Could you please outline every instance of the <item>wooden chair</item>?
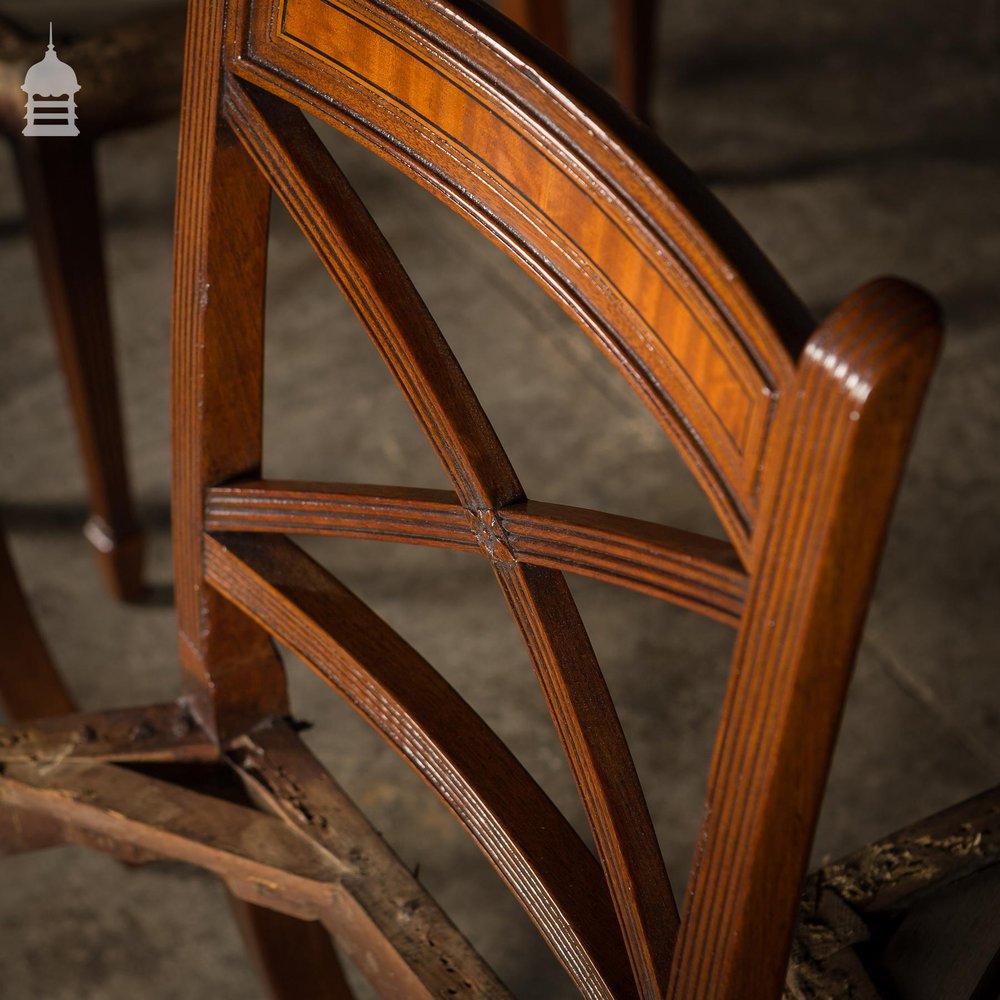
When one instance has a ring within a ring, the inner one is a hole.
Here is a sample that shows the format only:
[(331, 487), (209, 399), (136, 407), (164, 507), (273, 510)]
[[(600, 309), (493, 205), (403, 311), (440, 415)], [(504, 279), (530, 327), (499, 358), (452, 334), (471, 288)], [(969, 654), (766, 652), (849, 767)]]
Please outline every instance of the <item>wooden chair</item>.
[[(67, 750), (78, 760), (105, 759), (109, 739), (118, 745), (109, 758), (125, 763), (216, 761), (216, 754), (203, 745), (182, 703), (116, 713), (79, 714), (72, 693), (54, 662), (24, 593), (0, 522), (0, 631), (6, 639), (0, 651), (0, 710), (16, 725), (0, 731), (0, 767), (5, 770), (29, 762), (44, 769)], [(349, 995), (332, 941), (320, 923), (304, 923), (284, 913), (260, 908), (230, 893), (230, 904), (239, 930), (262, 980), (274, 997), (316, 997), (320, 1000), (335, 1000)], [(73, 842), (99, 846), (130, 865), (159, 857), (124, 838), (102, 839), (97, 829), (75, 829), (58, 810), (10, 807), (7, 795), (0, 793), (0, 856), (64, 845)], [(176, 744), (166, 753), (144, 746), (149, 739), (159, 745), (166, 738)], [(78, 750), (94, 741), (98, 744), (94, 756)], [(218, 785), (217, 779), (204, 786), (204, 790)], [(232, 788), (224, 792), (232, 799)]]
[[(650, 91), (655, 40), (657, 0), (613, 0), (614, 53), (613, 58), (613, 76), (615, 92), (618, 99), (644, 122), (650, 123)], [(570, 42), (565, 0), (501, 0), (499, 6), (503, 13), (531, 33), (559, 55), (569, 58)]]
[[(271, 639), (295, 651), (397, 749), (442, 799), (497, 870), (585, 997), (770, 1000), (781, 994), (800, 905), (805, 913), (788, 990), (794, 996), (872, 995), (878, 982), (869, 960), (891, 955), (897, 920), (884, 920), (893, 865), (865, 893), (851, 890), (850, 870), (827, 869), (800, 903), (817, 811), (893, 497), (940, 337), (937, 308), (923, 292), (895, 278), (864, 285), (817, 326), (745, 234), (686, 169), (569, 68), (536, 47), (481, 5), (410, 0), (196, 0), (188, 28), (177, 219), (173, 359), (175, 562), (183, 693), (177, 704), (48, 719), (0, 734), (0, 792), (9, 851), (63, 839), (126, 855), (175, 857), (218, 873), (238, 899), (274, 995), (300, 998), (308, 981), (345, 996), (325, 927), (385, 997), (505, 997), (503, 986), (301, 742), (290, 719), (285, 676)], [(713, 539), (628, 518), (528, 499), (458, 363), (385, 240), (301, 112), (339, 128), (436, 194), (518, 262), (558, 300), (618, 368), (680, 448), (729, 536)], [(369, 332), (447, 470), (454, 490), (264, 480), (261, 471), (263, 294), (270, 193), (280, 196)], [(596, 857), (497, 736), (411, 646), (289, 537), (322, 534), (448, 547), (487, 558), (529, 652), (594, 833)], [(562, 573), (567, 570), (629, 587), (733, 625), (737, 636), (695, 857), (680, 915), (615, 709)], [(911, 868), (896, 903), (993, 864), (995, 796), (962, 807), (953, 862)], [(977, 989), (998, 963), (986, 954)], [(188, 765), (158, 774), (155, 761)]]
[(89, 5), (84, 12), (53, 3), (43, 12), (56, 19), (58, 55), (73, 68), (82, 85), (81, 135), (72, 138), (24, 137), (26, 94), (20, 89), (28, 67), (39, 61), (46, 50), (37, 11), (18, 10), (26, 24), (0, 21), (0, 127), (12, 149), (68, 389), (89, 490), (91, 512), (83, 533), (93, 545), (107, 588), (120, 599), (137, 600), (142, 594), (142, 539), (129, 486), (113, 346), (95, 162), (96, 142), (110, 132), (147, 123), (174, 112), (179, 104), (184, 5), (159, 3), (140, 17), (128, 16), (128, 7), (101, 30), (86, 30), (87, 15), (96, 20), (99, 12)]

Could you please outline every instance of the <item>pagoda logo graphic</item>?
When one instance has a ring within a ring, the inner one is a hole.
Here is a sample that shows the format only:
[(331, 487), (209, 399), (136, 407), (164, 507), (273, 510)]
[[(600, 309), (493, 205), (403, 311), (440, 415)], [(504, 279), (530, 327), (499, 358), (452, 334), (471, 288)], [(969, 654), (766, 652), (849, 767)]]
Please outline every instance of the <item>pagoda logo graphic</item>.
[(29, 136), (77, 136), (75, 94), (81, 89), (73, 69), (58, 58), (52, 40), (52, 26), (50, 21), (49, 30), (49, 43), (43, 59), (28, 69), (21, 89), (28, 95), (26, 107), (26, 124), (22, 134)]

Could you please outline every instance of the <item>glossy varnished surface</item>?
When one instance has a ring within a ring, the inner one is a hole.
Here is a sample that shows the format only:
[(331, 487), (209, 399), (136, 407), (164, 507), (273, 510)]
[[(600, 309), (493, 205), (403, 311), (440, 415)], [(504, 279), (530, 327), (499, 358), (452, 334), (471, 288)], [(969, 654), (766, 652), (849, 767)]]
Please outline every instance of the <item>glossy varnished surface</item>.
[[(454, 206), (544, 283), (600, 344), (671, 433), (707, 490), (735, 544), (745, 553), (756, 507), (757, 475), (774, 401), (791, 374), (783, 343), (799, 344), (809, 321), (801, 307), (705, 191), (665, 155), (654, 171), (623, 146), (622, 138), (556, 95), (498, 41), (485, 41), (474, 22), (433, 7), (399, 5), (399, 16), (326, 0), (293, 0), (252, 6), (252, 39), (234, 38), (233, 71), (292, 100), (372, 146)], [(742, 274), (718, 250), (720, 241), (739, 259), (752, 257)], [(677, 181), (668, 198), (659, 174)], [(684, 201), (703, 217), (696, 221)]]
[[(190, 860), (220, 874), (246, 904), (273, 904), (294, 919), (322, 922), (358, 954), (373, 947), (384, 959), (367, 973), (382, 996), (439, 995), (442, 937), (415, 942), (379, 909), (401, 878), (386, 860), (352, 884), (323, 819), (342, 809), (331, 781), (277, 719), (288, 712), (283, 675), (269, 636), (295, 651), (387, 739), (451, 808), (512, 890), (583, 995), (766, 1000), (779, 995), (819, 802), (892, 501), (939, 338), (937, 310), (924, 292), (893, 278), (854, 293), (813, 334), (802, 308), (732, 220), (665, 150), (653, 148), (565, 67), (540, 51), (513, 53), (505, 24), (478, 6), (321, 0), (205, 0), (192, 9), (179, 195), (174, 347), (175, 543), (186, 713), (236, 771), (256, 808), (138, 775), (117, 787), (112, 764), (82, 763), (73, 773), (17, 763), (0, 787), (11, 809), (54, 817), (70, 837)], [(599, 343), (675, 440), (721, 518), (728, 541), (528, 497), (464, 372), (387, 242), (301, 113), (308, 110), (378, 152), (458, 210), (539, 280)], [(264, 253), (271, 191), (283, 201), (382, 357), (451, 481), (451, 491), (263, 480), (261, 419)], [(449, 547), (486, 558), (521, 634), (593, 834), (596, 858), (491, 730), (409, 643), (283, 534), (312, 532)], [(577, 571), (646, 591), (737, 625), (737, 638), (692, 873), (678, 914), (646, 804), (611, 696), (562, 571)], [(465, 987), (489, 995), (500, 987), (458, 936)], [(266, 947), (286, 934), (255, 917)], [(344, 821), (368, 845), (372, 839), (353, 814)]]
[(729, 624), (737, 624), (746, 588), (746, 576), (732, 547), (721, 540), (617, 515), (531, 500), (505, 505), (495, 513), (495, 521), (469, 514), (452, 491), (347, 484), (274, 482), (267, 480), (211, 489), (206, 497), (206, 527), (210, 530), (270, 531), (291, 534), (324, 534), (405, 542), (489, 553), (501, 533), (512, 556), (519, 561), (592, 576), (695, 609)]

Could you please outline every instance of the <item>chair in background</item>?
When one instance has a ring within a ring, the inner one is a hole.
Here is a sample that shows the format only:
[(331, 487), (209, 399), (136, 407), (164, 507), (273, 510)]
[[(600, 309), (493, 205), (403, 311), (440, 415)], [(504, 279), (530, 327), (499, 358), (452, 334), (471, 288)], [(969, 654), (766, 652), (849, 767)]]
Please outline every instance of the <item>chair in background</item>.
[(19, 583), (3, 529), (0, 523), (0, 624), (4, 637), (4, 645), (0, 655), (0, 708), (10, 720), (17, 722), (49, 716), (64, 715), (75, 711), (75, 704), (62, 678), (54, 666), (43, 638), (34, 621), (27, 601)]
[[(107, 588), (120, 599), (135, 600), (142, 595), (142, 538), (130, 492), (116, 375), (95, 162), (96, 144), (101, 137), (116, 130), (147, 124), (174, 112), (179, 104), (185, 8), (177, 3), (164, 7), (162, 0), (136, 17), (137, 4), (51, 4), (43, 10), (12, 2), (0, 8), (0, 13), (18, 20), (0, 21), (0, 127), (9, 141), (16, 162), (30, 228), (68, 388), (89, 489), (91, 513), (83, 532), (94, 547)], [(48, 27), (37, 21), (40, 14), (56, 19), (54, 37), (59, 58), (73, 69), (82, 87), (79, 112), (79, 137), (24, 137), (26, 93), (20, 88), (28, 68), (42, 59)]]
[[(184, 5), (157, 0), (137, 4), (109, 0), (84, 8), (61, 0), (39, 11), (36, 4), (10, 0), (0, 8), (0, 127), (11, 142), (68, 388), (89, 488), (91, 513), (84, 531), (95, 550), (108, 589), (121, 599), (136, 600), (142, 593), (142, 539), (130, 493), (115, 365), (95, 164), (95, 144), (101, 136), (120, 129), (144, 125), (174, 113), (179, 102)], [(44, 26), (39, 14), (56, 19), (58, 49), (84, 86), (83, 130), (74, 143), (53, 143), (23, 136), (25, 95), (20, 86), (29, 67), (39, 60), (44, 46)], [(622, 102), (648, 121), (649, 80), (653, 41), (654, 0), (616, 0), (616, 86)], [(566, 12), (562, 2), (527, 3), (504, 0), (504, 12), (562, 55), (568, 50)]]
[[(618, 99), (644, 122), (650, 123), (650, 90), (655, 42), (657, 0), (613, 0), (614, 51), (613, 66), (614, 91)], [(501, 0), (499, 6), (503, 13), (541, 40), (547, 46), (565, 58), (570, 58), (570, 35), (565, 0)]]
[[(516, 49), (523, 36), (480, 4), (412, 0), (195, 0), (188, 32), (177, 218), (173, 363), (175, 568), (183, 694), (175, 704), (59, 717), (0, 734), (0, 796), (9, 851), (61, 838), (111, 852), (178, 858), (217, 873), (250, 914), (274, 996), (302, 996), (303, 969), (344, 996), (331, 950), (323, 950), (326, 928), (384, 997), (504, 997), (507, 991), (297, 737), (274, 639), (295, 652), (384, 736), (439, 795), (506, 882), (584, 997), (771, 1000), (781, 994), (800, 911), (789, 993), (798, 997), (895, 995), (915, 961), (907, 954), (957, 888), (996, 882), (995, 793), (890, 843), (930, 845), (936, 864), (879, 866), (875, 883), (856, 860), (828, 868), (801, 890), (826, 775), (892, 503), (940, 338), (938, 310), (924, 292), (893, 278), (861, 287), (818, 326), (736, 223), (673, 156), (558, 59)], [(609, 357), (673, 439), (717, 512), (727, 538), (706, 537), (635, 519), (529, 499), (456, 359), (387, 243), (302, 112), (342, 130), (439, 196), (540, 281)], [(263, 308), (267, 226), (272, 191), (283, 201), (354, 308), (439, 455), (454, 489), (274, 481), (262, 477)], [(400, 635), (291, 540), (304, 533), (445, 546), (487, 559), (525, 642), (594, 834), (596, 856), (486, 723)], [(692, 870), (678, 911), (627, 744), (563, 571), (639, 590), (732, 625), (736, 641)], [(998, 968), (986, 928), (953, 994), (981, 1000)], [(946, 982), (942, 956), (922, 982)], [(47, 825), (41, 833), (9, 819), (25, 815)], [(156, 772), (158, 761), (190, 766)]]

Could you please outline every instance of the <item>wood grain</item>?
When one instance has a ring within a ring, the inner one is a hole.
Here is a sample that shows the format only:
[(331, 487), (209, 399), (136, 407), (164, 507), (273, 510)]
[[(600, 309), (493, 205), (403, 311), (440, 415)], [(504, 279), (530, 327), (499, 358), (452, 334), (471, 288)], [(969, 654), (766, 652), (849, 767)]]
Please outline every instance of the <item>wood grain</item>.
[(672, 998), (769, 1000), (780, 991), (799, 893), (847, 687), (902, 466), (940, 338), (938, 310), (926, 294), (896, 279), (866, 285), (843, 303), (810, 339), (798, 370), (798, 386), (783, 411), (766, 466), (768, 484), (745, 614), (738, 638), (709, 779), (706, 809), (687, 897), (671, 989)]
[(343, 905), (324, 914), (322, 918), (353, 961), (382, 996), (482, 997), (497, 1000), (510, 996), (493, 973), (294, 732), (284, 723), (277, 720), (273, 726), (262, 728), (236, 742), (229, 754), (253, 797), (267, 810), (283, 817), (345, 865)]
[(219, 88), (216, 67), (221, 55), (223, 2), (202, 4), (189, 22), (185, 58), (185, 77), (175, 229), (174, 286), (171, 344), (173, 475), (172, 502), (174, 569), (181, 662), (193, 711), (201, 723), (219, 738), (237, 735), (262, 718), (288, 712), (284, 670), (267, 635), (225, 601), (205, 589), (202, 579), (202, 498), (205, 488), (235, 476), (259, 474), (261, 455), (263, 314), (270, 188), (217, 115)]
[(347, 180), (299, 110), (269, 95), (232, 84), (226, 91), (226, 116), (346, 297), (392, 373), (466, 506), (480, 509), (524, 498), (523, 490), (497, 436), (454, 355), (392, 249)]
[[(493, 515), (515, 561), (573, 572), (634, 589), (693, 609), (731, 625), (738, 624), (746, 589), (746, 575), (732, 546), (722, 540), (605, 512), (529, 500), (500, 507)], [(258, 480), (209, 489), (205, 503), (205, 530), (328, 535), (410, 543), (484, 553), (484, 516), (469, 515), (453, 491), (337, 483), (316, 483)]]
[[(177, 721), (178, 706), (62, 718), (12, 730), (0, 784), (0, 833), (11, 850), (67, 840), (122, 854), (173, 856), (216, 871), (246, 905), (272, 907), (285, 918), (240, 912), (278, 992), (305, 980), (290, 955), (297, 919), (323, 923), (352, 955), (379, 955), (371, 980), (383, 996), (504, 995), (502, 986), (406, 873), (284, 721), (288, 697), (271, 636), (303, 658), (410, 762), (470, 832), (586, 997), (666, 997), (672, 1000), (772, 1000), (780, 994), (823, 787), (894, 495), (940, 340), (940, 318), (928, 295), (898, 279), (880, 279), (852, 294), (819, 328), (731, 218), (686, 170), (556, 58), (480, 4), (431, 0), (194, 0), (189, 34), (178, 209), (174, 336), (175, 557), (185, 700), (197, 724), (193, 737), (126, 733), (127, 722), (151, 711)], [(436, 324), (377, 227), (301, 113), (315, 113), (432, 190), (524, 266), (594, 338), (672, 435), (721, 518), (728, 541), (526, 497), (497, 436)], [(454, 491), (264, 480), (261, 471), (262, 307), (270, 191), (278, 193), (361, 319), (451, 478)], [(450, 547), (488, 558), (530, 655), (595, 836), (597, 859), (498, 737), (404, 639), (283, 533), (331, 534)], [(705, 811), (680, 920), (621, 724), (561, 570), (578, 572), (670, 600), (737, 626), (737, 641), (709, 775)], [(920, 897), (931, 884), (908, 876), (866, 889), (850, 908), (850, 867), (830, 870), (816, 904), (845, 931), (837, 947), (802, 950), (812, 965), (826, 957), (863, 992), (882, 982), (864, 970), (853, 932)], [(258, 808), (86, 759), (77, 735), (93, 725), (97, 755), (207, 756), (193, 779), (211, 790), (222, 753)], [(315, 923), (305, 924), (294, 960), (328, 966), (330, 989), (341, 989), (339, 963)], [(939, 842), (981, 846), (989, 818), (961, 810), (959, 841), (934, 827)], [(998, 964), (987, 954), (976, 997), (991, 989)]]
[(445, 681), (415, 651), (345, 587), (289, 541), (277, 536), (229, 534), (208, 540), (206, 572), (209, 583), (255, 619), (322, 676), (394, 746), (451, 809), (527, 911), (585, 996), (605, 997), (629, 993), (630, 974), (610, 895), (597, 862), (566, 820), (499, 739)]
[(583, 624), (562, 575), (552, 570), (521, 566), (501, 558), (493, 558), (494, 573), (525, 642), (587, 815), (623, 934), (639, 996), (646, 998), (663, 996), (679, 923), (675, 902), (646, 802), (618, 716)]
[(88, 713), (51, 713), (45, 718), (30, 717), (16, 726), (0, 728), (0, 762), (16, 762), (52, 765), (68, 760), (74, 761), (113, 762), (213, 761), (219, 758), (219, 747), (198, 727), (184, 703), (168, 703), (138, 708), (128, 708)]
[(83, 532), (93, 547), (108, 590), (122, 600), (136, 600), (142, 595), (142, 543), (129, 484), (108, 296), (93, 142), (81, 134), (72, 143), (54, 144), (47, 138), (17, 136), (12, 145), (31, 233), (74, 419), (89, 494), (90, 514)]
[[(776, 397), (792, 375), (784, 344), (800, 345), (811, 325), (806, 312), (714, 199), (660, 148), (655, 171), (626, 149), (624, 139), (569, 96), (578, 89), (601, 106), (591, 87), (559, 65), (555, 82), (502, 41), (510, 26), (483, 8), (440, 8), (408, 1), (384, 6), (322, 0), (260, 1), (234, 21), (228, 64), (233, 73), (313, 113), (379, 153), (467, 217), (542, 283), (599, 344), (672, 436), (708, 494), (734, 544), (745, 556), (755, 515), (759, 467)], [(636, 132), (633, 124), (617, 120), (623, 135)]]

